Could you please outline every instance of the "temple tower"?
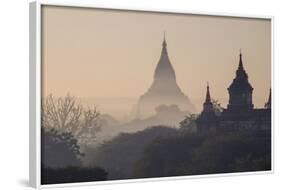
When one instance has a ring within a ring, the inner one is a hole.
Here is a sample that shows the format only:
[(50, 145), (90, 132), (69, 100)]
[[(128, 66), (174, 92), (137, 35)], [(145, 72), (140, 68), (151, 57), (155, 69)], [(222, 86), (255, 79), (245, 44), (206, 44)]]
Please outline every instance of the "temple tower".
[(154, 76), (152, 84), (148, 90), (140, 97), (138, 102), (141, 114), (145, 116), (151, 115), (151, 114), (155, 113), (155, 108), (161, 105), (176, 105), (182, 110), (193, 112), (195, 109), (187, 96), (185, 96), (177, 84), (175, 71), (170, 61), (168, 54), (167, 47), (167, 43), (164, 34), (164, 38), (162, 44), (162, 48), (159, 62), (158, 63), (154, 72)]
[(199, 132), (207, 132), (216, 131), (216, 129), (218, 122), (218, 118), (216, 115), (211, 98), (209, 87), (209, 84), (207, 84), (206, 96), (205, 101), (203, 104), (203, 110), (197, 119), (196, 122)]
[(207, 88), (205, 101), (203, 105), (203, 112), (209, 113), (207, 112), (213, 112), (213, 105), (211, 101), (210, 91), (209, 89), (209, 85), (207, 82)]
[(239, 60), (239, 65), (237, 70), (236, 71), (236, 76), (231, 84), (228, 89), (229, 95), (229, 102), (227, 108), (230, 111), (248, 111), (253, 109), (252, 96), (253, 89), (251, 85), (248, 80), (248, 76), (244, 68), (242, 60), (242, 55), (240, 51)]

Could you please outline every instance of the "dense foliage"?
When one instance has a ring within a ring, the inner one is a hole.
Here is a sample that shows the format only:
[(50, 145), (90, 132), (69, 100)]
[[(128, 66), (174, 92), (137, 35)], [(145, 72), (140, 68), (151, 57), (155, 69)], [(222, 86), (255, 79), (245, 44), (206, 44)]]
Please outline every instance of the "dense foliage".
[(106, 180), (107, 178), (107, 172), (103, 169), (99, 167), (86, 167), (88, 168), (82, 166), (81, 159), (84, 155), (84, 154), (80, 152), (80, 148), (78, 144), (77, 145), (77, 140), (73, 137), (71, 133), (61, 133), (54, 129), (48, 130), (42, 128), (42, 134), (41, 143), (42, 149), (41, 155), (42, 159), (41, 174), (41, 178), (42, 184), (68, 183), (73, 182), (80, 182)]
[(87, 156), (85, 158), (86, 163), (90, 165), (97, 165), (105, 168), (109, 174), (108, 179), (123, 179), (153, 177), (163, 177), (185, 175), (209, 174), (218, 173), (240, 172), (253, 171), (262, 171), (271, 169), (271, 134), (265, 131), (257, 131), (251, 130), (247, 131), (227, 132), (220, 132), (209, 134), (203, 134), (186, 132), (180, 129), (174, 129), (160, 126), (151, 128), (131, 134), (123, 134), (93, 149), (86, 150)]
[(161, 126), (149, 128), (135, 133), (125, 133), (121, 134), (113, 139), (104, 143), (97, 147), (85, 149), (86, 156), (83, 158), (86, 164), (90, 166), (99, 166), (104, 168), (109, 174), (108, 179), (127, 179), (133, 177), (132, 173), (135, 162), (140, 158), (143, 153), (145, 146), (149, 144), (153, 141), (159, 138), (165, 137), (169, 137), (178, 134), (177, 130), (169, 127), (159, 127)]
[(84, 182), (99, 181), (106, 180), (107, 178), (107, 172), (101, 168), (96, 167), (92, 168), (78, 167), (69, 167), (65, 168), (47, 168), (43, 169), (41, 174), (42, 184), (52, 184), (67, 183)]
[(62, 133), (58, 131), (55, 129), (46, 129), (42, 128), (41, 131), (41, 154), (42, 162), (45, 167), (49, 167), (54, 168), (72, 166), (80, 166), (81, 164), (80, 158), (84, 155), (80, 152), (80, 148), (78, 144), (77, 145), (77, 140), (73, 137), (71, 133), (65, 133), (67, 132)]
[(271, 170), (271, 141), (270, 134), (264, 131), (239, 131), (241, 132), (223, 133), (219, 133), (203, 135), (197, 134), (187, 134), (181, 137), (165, 138), (154, 142), (147, 146), (144, 153), (140, 159), (136, 163), (134, 169), (134, 177), (158, 177), (167, 176), (188, 175), (207, 174), (222, 173), (237, 172), (256, 171)]

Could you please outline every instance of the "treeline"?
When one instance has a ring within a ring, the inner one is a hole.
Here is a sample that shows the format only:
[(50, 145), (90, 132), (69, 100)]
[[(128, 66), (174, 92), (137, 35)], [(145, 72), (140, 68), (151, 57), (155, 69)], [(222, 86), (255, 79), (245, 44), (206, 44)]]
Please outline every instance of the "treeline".
[(188, 134), (176, 137), (159, 139), (150, 144), (145, 148), (144, 152), (139, 160), (137, 160), (134, 166), (133, 176), (137, 178), (154, 177), (161, 177), (206, 174), (228, 173), (271, 170), (271, 141), (270, 134), (264, 131), (237, 131), (239, 132), (225, 133), (218, 133), (202, 135), (198, 134)]
[(94, 148), (90, 147), (86, 148), (84, 151), (87, 155), (83, 158), (85, 165), (92, 166), (99, 166), (105, 169), (108, 173), (108, 179), (126, 179), (133, 178), (132, 171), (133, 171), (135, 162), (141, 157), (146, 146), (151, 143), (156, 139), (163, 137), (169, 137), (177, 135), (177, 130), (169, 127), (164, 127), (158, 126), (134, 133), (123, 133), (119, 135), (111, 140), (104, 143)]
[(124, 134), (117, 137), (110, 141), (105, 143), (94, 149), (90, 149), (86, 150), (88, 156), (85, 157), (87, 164), (98, 165), (106, 169), (109, 174), (108, 179), (124, 179), (154, 177), (162, 177), (207, 174), (258, 171), (271, 170), (271, 133), (264, 131), (243, 131), (206, 134), (190, 133), (186, 133), (181, 130), (164, 127), (154, 127), (134, 134)]

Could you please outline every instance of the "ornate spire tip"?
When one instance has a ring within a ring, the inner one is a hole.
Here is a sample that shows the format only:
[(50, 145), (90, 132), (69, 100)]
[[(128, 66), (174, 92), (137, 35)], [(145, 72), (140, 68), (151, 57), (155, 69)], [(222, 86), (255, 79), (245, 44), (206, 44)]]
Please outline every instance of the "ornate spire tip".
[(165, 35), (165, 30), (164, 32), (164, 37), (162, 45), (164, 47), (168, 46), (167, 45)]

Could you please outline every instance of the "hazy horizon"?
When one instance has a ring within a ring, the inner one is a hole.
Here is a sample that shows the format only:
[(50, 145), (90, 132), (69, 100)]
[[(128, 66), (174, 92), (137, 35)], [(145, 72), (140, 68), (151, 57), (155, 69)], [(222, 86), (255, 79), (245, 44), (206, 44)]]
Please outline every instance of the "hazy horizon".
[[(159, 59), (161, 51), (164, 31), (166, 35), (168, 54), (175, 71), (178, 85), (196, 107), (198, 111), (201, 111), (205, 95), (207, 80), (210, 85), (211, 97), (220, 101), (222, 106), (226, 107), (228, 99), (227, 89), (235, 76), (235, 72), (238, 66), (239, 56), (239, 49), (242, 49), (244, 67), (249, 76), (249, 80), (253, 87), (253, 102), (256, 107), (262, 107), (267, 100), (271, 83), (271, 25), (270, 20), (211, 16), (126, 11), (48, 6), (43, 6), (42, 19), (42, 78), (43, 96), (52, 93), (56, 96), (64, 96), (69, 93), (80, 98), (93, 99), (102, 98), (106, 99), (127, 98), (136, 101), (151, 85), (155, 68)], [(124, 105), (128, 111), (129, 105)]]

